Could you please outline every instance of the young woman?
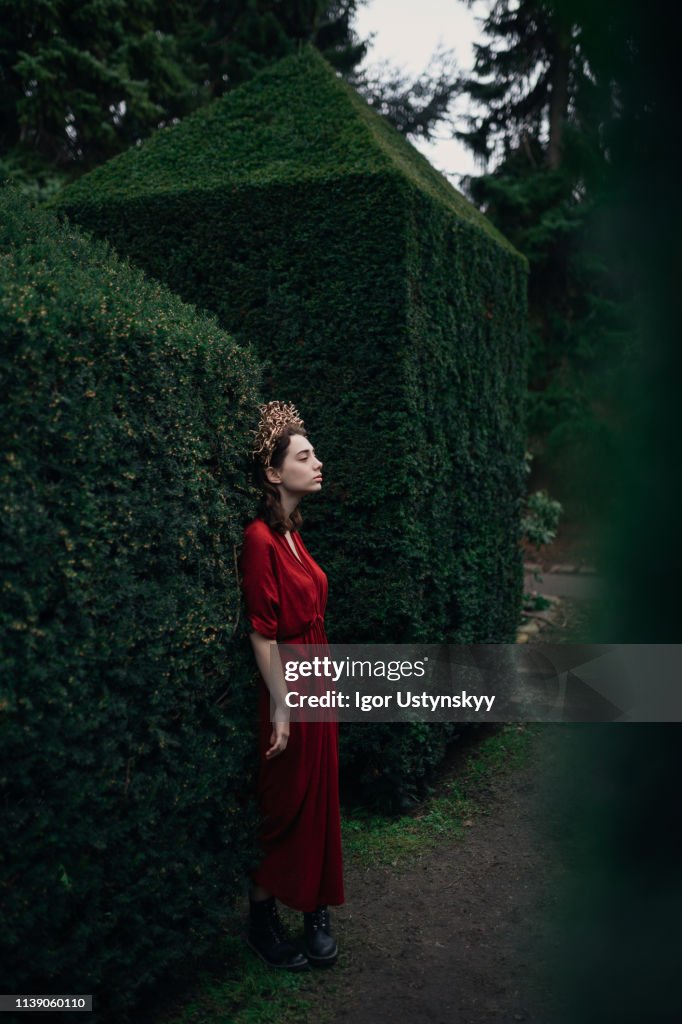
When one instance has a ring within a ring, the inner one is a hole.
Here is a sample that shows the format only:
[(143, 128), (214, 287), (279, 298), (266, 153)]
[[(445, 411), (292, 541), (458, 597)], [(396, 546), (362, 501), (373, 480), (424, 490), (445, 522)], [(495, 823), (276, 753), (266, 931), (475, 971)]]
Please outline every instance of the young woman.
[[(294, 406), (272, 401), (261, 408), (261, 419), (256, 434), (255, 475), (263, 493), (258, 516), (245, 528), (241, 568), (247, 614), (253, 629), (250, 638), (261, 677), (258, 798), (263, 821), (258, 839), (264, 856), (251, 878), (248, 945), (271, 966), (294, 970), (334, 963), (339, 950), (331, 932), (328, 906), (344, 903), (338, 786), (338, 723), (333, 721), (291, 722), (284, 699), (287, 691), (281, 664), (275, 643), (327, 644), (323, 620), (327, 597), (327, 577), (305, 548), (298, 529), (302, 522), (298, 506), (303, 496), (320, 492), (322, 485), (322, 467)], [(276, 899), (304, 914), (305, 956), (298, 952), (289, 939), (278, 913)]]

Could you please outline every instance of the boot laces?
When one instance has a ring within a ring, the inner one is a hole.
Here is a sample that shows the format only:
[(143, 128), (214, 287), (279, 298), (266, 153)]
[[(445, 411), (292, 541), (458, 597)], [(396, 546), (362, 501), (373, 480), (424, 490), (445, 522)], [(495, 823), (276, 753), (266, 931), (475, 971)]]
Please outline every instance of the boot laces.
[(268, 922), (271, 933), (279, 943), (284, 943), (288, 941), (288, 934), (279, 914), (277, 906), (274, 900), (268, 909)]
[(311, 921), (314, 928), (320, 928), (324, 930), (329, 930), (329, 912), (327, 906), (320, 906), (312, 912)]

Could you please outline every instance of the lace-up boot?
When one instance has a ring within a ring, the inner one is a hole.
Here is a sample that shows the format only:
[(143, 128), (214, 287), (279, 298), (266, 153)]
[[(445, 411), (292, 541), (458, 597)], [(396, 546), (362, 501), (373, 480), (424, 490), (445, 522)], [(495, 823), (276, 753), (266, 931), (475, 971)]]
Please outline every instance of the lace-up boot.
[(274, 896), (262, 901), (250, 901), (250, 912), (247, 945), (270, 966), (294, 971), (305, 969), (309, 966), (307, 958), (295, 949), (280, 918), (275, 898)]
[(338, 945), (331, 933), (329, 909), (326, 905), (320, 905), (314, 911), (304, 913), (304, 929), (306, 954), (310, 963), (319, 966), (332, 965), (338, 956)]

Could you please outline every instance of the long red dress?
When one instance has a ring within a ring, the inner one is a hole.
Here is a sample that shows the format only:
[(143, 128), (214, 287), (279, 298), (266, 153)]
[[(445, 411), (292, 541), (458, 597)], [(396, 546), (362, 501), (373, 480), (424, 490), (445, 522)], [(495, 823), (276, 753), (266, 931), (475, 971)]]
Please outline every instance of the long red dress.
[[(258, 839), (265, 856), (251, 878), (293, 909), (309, 912), (321, 904), (340, 905), (344, 902), (338, 778), (338, 721), (290, 722), (290, 737), (285, 751), (268, 761), (264, 755), (271, 745), (270, 696), (262, 676), (260, 680), (259, 774), (258, 797), (263, 821)], [(257, 633), (284, 643), (327, 644), (323, 619), (328, 593), (327, 576), (309, 554), (298, 532), (291, 532), (300, 560), (296, 557), (285, 536), (271, 529), (263, 520), (256, 518), (245, 527), (241, 564), (242, 579), (248, 618)]]

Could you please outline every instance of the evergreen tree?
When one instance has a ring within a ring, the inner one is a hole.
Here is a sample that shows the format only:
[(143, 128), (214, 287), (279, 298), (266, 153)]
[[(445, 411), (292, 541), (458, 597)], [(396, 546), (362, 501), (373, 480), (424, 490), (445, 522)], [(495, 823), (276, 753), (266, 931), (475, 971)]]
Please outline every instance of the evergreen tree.
[(599, 87), (592, 77), (580, 44), (580, 29), (571, 17), (569, 8), (559, 9), (552, 0), (495, 0), (484, 23), (484, 31), (490, 42), (476, 44), (473, 77), (462, 79), (461, 86), (483, 112), (468, 115), (469, 130), (457, 133), (476, 154), (486, 160), (493, 156), (502, 159), (515, 149), (524, 148), (531, 162), (536, 159), (528, 148), (531, 140), (542, 142), (544, 164), (553, 171), (561, 166), (564, 147), (564, 130), (570, 114), (570, 123), (592, 134), (594, 123), (593, 118)]
[(44, 0), (39, 5), (0, 1), (0, 177), (11, 177), (43, 195), (130, 146), (156, 129), (246, 81), (271, 62), (293, 53), (303, 42), (312, 42), (341, 74), (404, 133), (426, 135), (445, 114), (457, 80), (447, 53), (438, 55), (434, 64), (415, 80), (388, 68), (372, 71), (359, 69), (370, 44), (358, 38), (353, 26), (360, 0), (211, 0)]
[(315, 33), (313, 40), (325, 58), (346, 78), (352, 75), (366, 56), (370, 45), (370, 40), (359, 40), (353, 24), (357, 9), (365, 0), (331, 0), (326, 5), (316, 24)]
[(270, 62), (292, 53), (301, 42), (312, 42), (333, 67), (400, 131), (407, 135), (420, 135), (429, 138), (434, 126), (446, 117), (451, 100), (457, 89), (457, 78), (451, 53), (439, 51), (433, 57), (428, 68), (414, 79), (386, 63), (372, 69), (359, 68), (367, 55), (370, 43), (359, 39), (353, 26), (358, 7), (368, 0), (241, 0), (227, 8), (216, 0), (207, 0), (200, 8), (197, 15), (207, 34), (202, 42), (210, 62), (210, 90), (212, 95), (218, 95), (246, 80)]
[(293, 52), (301, 42), (312, 41), (341, 73), (349, 73), (363, 59), (368, 45), (357, 40), (351, 26), (358, 0), (239, 0), (226, 4), (216, 0), (44, 0), (39, 4), (21, 4), (0, 0), (0, 177), (9, 176), (32, 185), (44, 193), (122, 151), (154, 130), (248, 79), (269, 62)]
[(473, 73), (460, 84), (476, 105), (458, 134), (483, 162), (493, 162), (493, 170), (465, 181), (465, 189), (530, 261), (531, 359), (529, 369), (528, 425), (531, 451), (540, 456), (540, 468), (566, 502), (577, 498), (581, 510), (603, 512), (612, 485), (603, 471), (615, 449), (624, 360), (632, 345), (632, 282), (627, 262), (606, 245), (603, 196), (610, 176), (603, 131), (614, 114), (611, 86), (594, 74), (584, 49), (582, 26), (572, 16), (569, 4), (559, 5), (552, 0), (494, 0), (483, 26), (489, 41), (477, 46)]
[(338, 72), (403, 134), (430, 136), (434, 126), (446, 117), (451, 100), (457, 89), (457, 77), (452, 56), (448, 51), (437, 51), (426, 70), (414, 78), (385, 63), (374, 68), (360, 68), (369, 50), (370, 40), (360, 40), (353, 26), (358, 8), (369, 0), (239, 0), (227, 6), (219, 0), (198, 0), (193, 21), (187, 21), (187, 43), (196, 63), (206, 62), (209, 94), (215, 97), (246, 81), (268, 64), (292, 53), (304, 42), (312, 43)]
[(351, 28), (359, 0), (242, 0), (226, 5), (220, 0), (206, 0), (197, 3), (193, 21), (188, 23), (189, 34), (194, 38), (194, 57), (207, 60), (210, 96), (217, 96), (247, 80), (268, 64), (294, 52), (301, 43), (312, 42), (338, 71), (348, 74), (364, 58), (368, 44), (358, 40)]
[(435, 126), (449, 120), (450, 104), (460, 88), (458, 71), (452, 52), (439, 48), (433, 55), (427, 68), (414, 78), (386, 61), (374, 68), (364, 69), (348, 77), (350, 81), (372, 107), (381, 114), (399, 131), (408, 136), (432, 139)]
[(0, 0), (0, 73), (2, 84), (0, 104), (0, 146), (1, 170), (19, 177), (68, 177), (76, 168), (85, 170), (126, 148), (165, 119), (181, 116), (200, 101), (200, 89), (191, 68), (182, 66), (175, 31), (190, 9), (190, 0), (168, 4), (153, 0), (44, 0), (39, 5)]

